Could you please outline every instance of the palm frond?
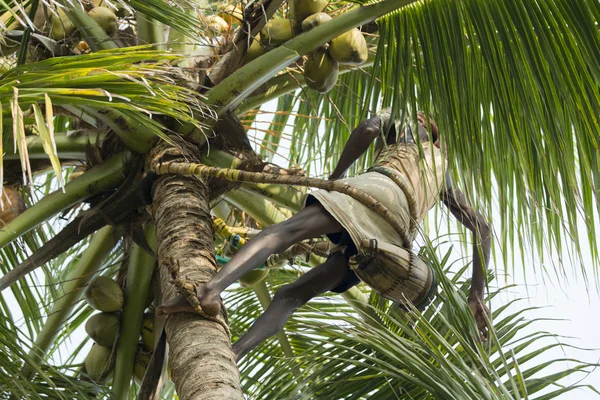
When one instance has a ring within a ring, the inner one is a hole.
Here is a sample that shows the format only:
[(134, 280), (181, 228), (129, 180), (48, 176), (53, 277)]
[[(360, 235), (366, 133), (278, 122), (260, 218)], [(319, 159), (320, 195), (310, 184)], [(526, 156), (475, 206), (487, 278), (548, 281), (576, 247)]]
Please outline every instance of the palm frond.
[[(446, 143), (451, 171), (459, 185), (477, 207), (503, 216), (496, 227), (505, 264), (510, 258), (507, 248), (527, 242), (534, 247), (544, 262), (547, 247), (559, 252), (565, 244), (581, 255), (582, 238), (586, 235), (596, 272), (599, 259), (594, 215), (598, 210), (598, 162), (600, 94), (597, 90), (600, 76), (598, 20), (600, 15), (595, 0), (552, 0), (525, 2), (515, 0), (455, 1), (417, 1), (378, 20), (379, 34), (377, 53), (373, 67), (340, 76), (338, 84), (326, 97), (304, 89), (295, 93), (295, 102), (281, 102), (262, 110), (295, 115), (288, 159), (309, 171), (324, 173), (333, 167), (350, 131), (357, 122), (390, 105), (394, 115), (421, 110), (433, 116), (439, 124), (441, 140)], [(370, 162), (372, 154), (367, 154), (349, 172), (360, 173)]]
[(507, 232), (516, 229), (518, 237), (532, 237), (540, 254), (546, 243), (559, 251), (565, 241), (580, 251), (577, 215), (583, 215), (594, 259), (598, 261), (593, 214), (591, 161), (598, 147), (598, 114), (600, 99), (597, 89), (600, 66), (597, 55), (591, 55), (589, 49), (599, 49), (600, 43), (597, 29), (598, 13), (593, 1), (561, 1), (525, 2), (506, 0), (502, 1), (429, 1), (410, 6), (380, 21), (380, 40), (374, 75), (381, 78), (383, 103), (399, 110), (421, 109), (435, 116), (455, 175), (471, 198), (488, 208), (497, 195), (501, 215), (510, 215), (516, 205), (514, 219), (503, 220), (499, 230), (503, 249), (508, 243)]
[[(467, 286), (460, 278), (464, 269), (460, 269), (451, 279), (446, 277), (449, 265), (434, 262), (442, 291), (424, 313), (401, 311), (388, 301), (373, 295), (373, 306), (382, 317), (383, 323), (361, 320), (349, 305), (333, 298), (313, 301), (293, 315), (285, 329), (297, 357), (290, 359), (282, 356), (276, 342), (270, 339), (244, 359), (241, 365), (244, 387), (250, 398), (306, 399), (429, 398), (484, 399), (524, 398), (547, 398), (546, 384), (555, 388), (550, 391), (556, 394), (576, 389), (579, 385), (561, 387), (560, 379), (593, 369), (597, 365), (575, 360), (553, 360), (542, 363), (546, 352), (560, 345), (560, 338), (545, 332), (536, 332), (514, 340), (526, 324), (535, 327), (537, 321), (524, 318), (531, 310), (510, 313), (507, 306), (494, 311), (495, 333), (490, 343), (484, 346), (479, 342), (472, 317), (465, 301)], [(230, 305), (233, 338), (245, 331), (256, 314), (261, 311), (246, 289), (234, 289), (226, 300)], [(279, 270), (269, 274), (269, 283), (276, 288), (296, 277), (293, 271)], [(562, 372), (544, 374), (545, 366), (561, 362), (566, 364)], [(295, 377), (290, 373), (291, 367), (300, 369), (302, 375)], [(539, 346), (543, 340), (548, 345)]]
[(119, 111), (134, 122), (146, 128), (137, 135), (144, 133), (164, 137), (164, 127), (155, 117), (165, 115), (201, 128), (200, 119), (211, 119), (211, 112), (202, 102), (202, 97), (197, 93), (178, 84), (180, 79), (167, 62), (179, 59), (175, 55), (152, 50), (147, 47), (138, 47), (67, 57), (57, 57), (12, 69), (2, 76), (0, 83), (0, 103), (6, 108), (15, 96), (22, 109), (33, 103), (44, 102), (46, 94), (55, 106), (73, 106), (75, 111), (87, 108), (106, 114), (106, 109)]

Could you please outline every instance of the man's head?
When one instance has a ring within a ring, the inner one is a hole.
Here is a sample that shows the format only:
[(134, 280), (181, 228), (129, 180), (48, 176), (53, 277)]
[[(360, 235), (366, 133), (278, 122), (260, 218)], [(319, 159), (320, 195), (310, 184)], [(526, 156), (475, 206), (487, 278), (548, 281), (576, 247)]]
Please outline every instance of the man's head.
[(425, 114), (420, 111), (417, 115), (417, 128), (415, 128), (412, 118), (405, 119), (401, 117), (396, 121), (391, 121), (391, 109), (387, 108), (380, 111), (378, 115), (381, 119), (383, 136), (378, 138), (376, 144), (376, 153), (377, 155), (383, 146), (383, 138), (388, 146), (398, 142), (411, 143), (415, 143), (415, 135), (418, 134), (421, 143), (432, 141), (436, 147), (440, 148), (439, 141), (438, 128), (434, 118), (427, 118)]
[[(417, 115), (418, 124), (416, 130), (412, 120), (405, 123), (402, 127), (402, 131), (399, 136), (398, 141), (408, 143), (415, 143), (416, 139), (415, 135), (418, 134), (420, 142), (427, 142), (431, 140), (439, 149), (439, 144), (438, 127), (433, 118), (427, 118), (424, 113), (420, 112)], [(429, 133), (430, 130), (431, 136)]]

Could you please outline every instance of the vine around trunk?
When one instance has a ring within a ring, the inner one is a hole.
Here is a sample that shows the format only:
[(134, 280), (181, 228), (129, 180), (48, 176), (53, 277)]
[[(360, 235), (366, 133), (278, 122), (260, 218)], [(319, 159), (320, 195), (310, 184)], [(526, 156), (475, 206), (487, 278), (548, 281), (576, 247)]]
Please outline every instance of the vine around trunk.
[[(390, 224), (400, 236), (405, 248), (410, 248), (411, 243), (410, 232), (406, 224), (381, 203), (367, 193), (359, 190), (343, 182), (335, 180), (327, 180), (297, 176), (257, 173), (225, 168), (210, 167), (202, 164), (183, 162), (165, 162), (161, 160), (154, 164), (150, 164), (149, 173), (146, 174), (145, 180), (152, 180), (157, 175), (173, 174), (184, 175), (189, 175), (207, 178), (212, 177), (229, 181), (239, 182), (280, 184), (287, 185), (306, 186), (343, 193), (353, 198), (374, 211)], [(149, 187), (149, 185), (142, 185), (142, 187)]]

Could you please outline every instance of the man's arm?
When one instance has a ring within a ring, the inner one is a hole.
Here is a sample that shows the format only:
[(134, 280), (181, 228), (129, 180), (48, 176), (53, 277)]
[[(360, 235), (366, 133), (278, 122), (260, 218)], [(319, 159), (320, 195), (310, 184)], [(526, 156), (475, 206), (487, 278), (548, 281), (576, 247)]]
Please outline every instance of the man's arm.
[(374, 117), (361, 122), (352, 132), (349, 139), (346, 144), (335, 169), (329, 177), (329, 179), (338, 179), (343, 177), (348, 168), (366, 151), (375, 138), (379, 136), (381, 129), (381, 119), (378, 115)]
[(476, 319), (478, 328), (484, 336), (487, 336), (487, 326), (486, 319), (487, 309), (483, 303), (485, 287), (485, 269), (489, 262), (491, 246), (492, 235), (490, 227), (481, 214), (473, 209), (462, 192), (460, 190), (452, 188), (447, 178), (446, 190), (442, 194), (442, 201), (448, 208), (453, 215), (468, 229), (473, 233), (473, 273), (470, 293), (468, 298), (469, 306)]

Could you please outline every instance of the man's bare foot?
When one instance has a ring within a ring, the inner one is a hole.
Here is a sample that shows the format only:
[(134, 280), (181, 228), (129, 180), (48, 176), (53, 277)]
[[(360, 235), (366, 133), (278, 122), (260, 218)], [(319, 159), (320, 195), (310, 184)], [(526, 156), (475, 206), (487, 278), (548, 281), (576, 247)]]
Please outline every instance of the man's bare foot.
[[(220, 296), (216, 292), (206, 288), (206, 284), (198, 287), (197, 292), (197, 297), (202, 309), (207, 315), (216, 316), (220, 313), (221, 307)], [(184, 296), (180, 295), (164, 303), (157, 307), (156, 312), (158, 315), (182, 312), (196, 312), (193, 306), (188, 302)]]
[(197, 288), (197, 296), (201, 307), (205, 313), (211, 316), (216, 316), (220, 313), (221, 309), (221, 304), (220, 293), (217, 292), (207, 287), (207, 285), (202, 285)]

